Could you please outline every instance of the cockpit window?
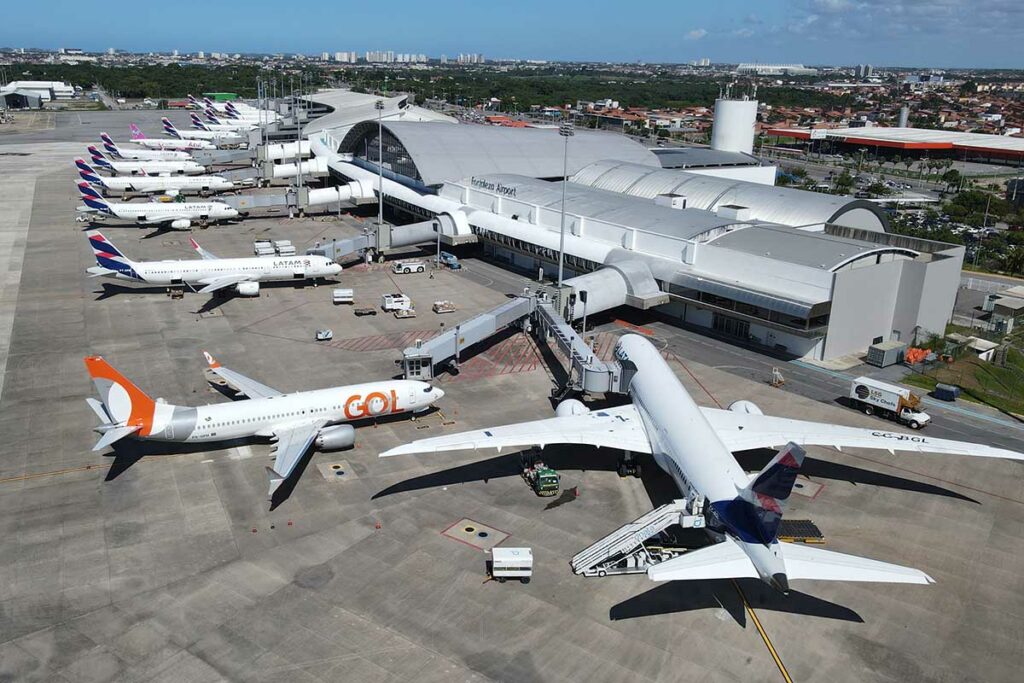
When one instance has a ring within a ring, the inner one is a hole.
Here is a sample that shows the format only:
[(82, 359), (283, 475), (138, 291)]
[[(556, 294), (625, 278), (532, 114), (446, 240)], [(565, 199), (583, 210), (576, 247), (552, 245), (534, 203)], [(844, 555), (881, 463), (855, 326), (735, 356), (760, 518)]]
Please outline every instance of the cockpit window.
[(434, 389), (431, 385), (427, 385), (427, 387), (422, 391), (425, 393), (431, 393)]

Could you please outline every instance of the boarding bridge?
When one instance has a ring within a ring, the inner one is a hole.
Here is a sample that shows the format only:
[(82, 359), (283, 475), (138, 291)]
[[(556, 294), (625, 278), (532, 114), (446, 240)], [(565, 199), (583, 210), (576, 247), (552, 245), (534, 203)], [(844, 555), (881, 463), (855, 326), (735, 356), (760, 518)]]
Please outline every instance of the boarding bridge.
[(621, 366), (618, 362), (606, 363), (597, 357), (591, 348), (557, 312), (551, 303), (542, 301), (537, 303), (534, 317), (537, 324), (535, 329), (539, 336), (546, 339), (553, 339), (556, 345), (569, 362), (569, 379), (562, 392), (579, 391), (591, 393), (620, 393)]
[(587, 576), (605, 576), (609, 574), (646, 573), (648, 567), (682, 553), (683, 549), (654, 546), (646, 542), (674, 524), (686, 528), (705, 528), (703, 497), (692, 502), (685, 500), (675, 500), (652, 510), (634, 521), (621, 527), (583, 550), (573, 557), (570, 564), (575, 574)]
[(523, 296), (514, 298), (491, 310), (469, 319), (431, 339), (424, 341), (417, 341), (415, 345), (404, 350), (402, 362), (405, 379), (429, 380), (434, 377), (436, 367), (451, 360), (457, 365), (461, 350), (483, 341), (512, 324), (525, 324), (534, 309), (537, 297)]

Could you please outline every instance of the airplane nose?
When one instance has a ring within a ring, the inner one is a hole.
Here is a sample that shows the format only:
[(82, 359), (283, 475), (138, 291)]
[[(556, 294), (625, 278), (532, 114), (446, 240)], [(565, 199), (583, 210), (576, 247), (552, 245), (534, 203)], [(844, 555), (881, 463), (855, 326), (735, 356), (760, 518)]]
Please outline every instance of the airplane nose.
[(433, 395), (433, 399), (435, 402), (439, 400), (444, 397), (445, 393), (444, 391), (438, 388), (434, 388)]

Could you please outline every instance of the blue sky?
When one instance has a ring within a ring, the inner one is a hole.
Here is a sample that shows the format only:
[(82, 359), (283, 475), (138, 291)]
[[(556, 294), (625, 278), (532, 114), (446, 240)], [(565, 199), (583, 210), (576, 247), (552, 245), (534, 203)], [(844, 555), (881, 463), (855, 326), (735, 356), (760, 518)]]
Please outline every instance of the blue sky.
[(338, 1), (236, 0), (154, 2), (109, 0), (90, 5), (83, 16), (81, 1), (7, 2), (0, 31), (0, 46), (75, 47), (96, 51), (112, 47), (134, 51), (322, 52), (379, 49), (452, 56), (461, 52), (481, 52), (490, 58), (517, 58), (684, 62), (708, 56), (712, 61), (802, 62), (808, 64), (848, 64), (867, 62), (878, 65), (1011, 67), (1024, 68), (1024, 0), (667, 0), (660, 3), (626, 3), (619, 0), (592, 0), (588, 2), (461, 0), (386, 0)]

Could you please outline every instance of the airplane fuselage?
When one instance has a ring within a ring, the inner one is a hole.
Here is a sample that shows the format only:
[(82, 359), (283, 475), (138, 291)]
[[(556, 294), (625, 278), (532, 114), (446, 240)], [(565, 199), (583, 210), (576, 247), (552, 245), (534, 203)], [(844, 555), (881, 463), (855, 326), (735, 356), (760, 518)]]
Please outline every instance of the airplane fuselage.
[[(203, 443), (258, 437), (269, 437), (284, 425), (316, 422), (336, 424), (400, 414), (421, 412), (429, 408), (438, 397), (436, 390), (424, 382), (408, 380), (393, 380), (298, 392), (267, 398), (260, 398), (194, 407), (176, 406), (158, 402), (152, 419), (139, 418), (137, 438), (168, 442)], [(126, 426), (137, 426), (130, 419)]]
[(151, 149), (168, 150), (182, 150), (215, 149), (215, 145), (210, 141), (197, 139), (189, 140), (178, 138), (135, 138), (132, 142)]
[(197, 176), (149, 176), (115, 177), (103, 178), (101, 188), (115, 192), (159, 192), (191, 190), (195, 190), (215, 192), (233, 189), (235, 185), (230, 181), (220, 176), (213, 176), (199, 175)]
[(173, 150), (159, 150), (137, 149), (125, 148), (117, 147), (116, 157), (121, 160), (128, 161), (188, 161), (192, 159), (190, 155), (187, 151)]
[[(146, 175), (150, 173), (163, 173), (197, 175), (205, 173), (206, 168), (194, 161), (186, 160), (152, 160), (148, 161), (140, 160), (111, 160), (106, 162), (111, 170), (118, 174), (131, 175)], [(107, 168), (100, 160), (92, 160), (101, 168)]]
[(716, 528), (728, 533), (746, 552), (763, 580), (784, 590), (785, 568), (777, 540), (766, 546), (750, 536), (726, 511), (732, 506), (744, 507), (744, 503), (736, 500), (750, 479), (682, 384), (654, 346), (640, 337), (629, 335), (622, 338), (615, 348), (616, 359), (631, 361), (638, 368), (629, 385), (629, 393), (647, 432), (655, 462), (673, 479), (685, 500), (702, 494), (709, 505)]
[(220, 202), (169, 202), (165, 203), (151, 202), (132, 203), (130, 202), (107, 203), (110, 211), (106, 214), (118, 219), (146, 224), (152, 224), (170, 222), (177, 220), (227, 220), (238, 216), (238, 211)]
[(270, 256), (264, 257), (132, 262), (122, 270), (103, 273), (109, 277), (139, 281), (159, 285), (186, 284), (195, 285), (216, 278), (240, 274), (248, 276), (250, 281), (262, 282), (269, 281), (290, 281), (328, 277), (339, 273), (341, 268), (325, 256), (310, 256), (282, 257)]

